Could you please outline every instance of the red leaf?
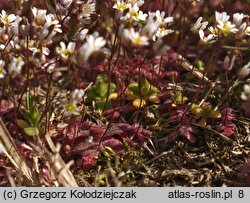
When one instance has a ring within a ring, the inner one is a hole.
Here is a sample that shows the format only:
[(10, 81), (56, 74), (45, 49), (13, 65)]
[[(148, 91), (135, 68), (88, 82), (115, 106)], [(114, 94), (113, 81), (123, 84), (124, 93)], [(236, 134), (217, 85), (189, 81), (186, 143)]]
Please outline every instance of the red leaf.
[(112, 139), (104, 140), (102, 143), (102, 145), (105, 146), (112, 148), (116, 153), (120, 154), (124, 149), (123, 143), (119, 140), (114, 138), (110, 138)]
[(83, 168), (83, 169), (87, 170), (96, 165), (96, 160), (94, 159), (98, 156), (99, 152), (98, 150), (90, 150), (86, 151), (82, 157), (82, 161), (81, 165)]

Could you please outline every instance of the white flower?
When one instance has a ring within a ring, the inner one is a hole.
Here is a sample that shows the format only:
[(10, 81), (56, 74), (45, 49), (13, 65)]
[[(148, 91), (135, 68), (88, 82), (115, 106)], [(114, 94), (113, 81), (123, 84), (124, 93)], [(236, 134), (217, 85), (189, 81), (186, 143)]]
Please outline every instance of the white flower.
[(220, 13), (216, 11), (215, 10), (215, 14), (216, 22), (219, 23), (219, 22), (226, 23), (229, 21), (230, 17), (229, 14), (228, 16), (226, 12), (224, 12)]
[(216, 21), (218, 24), (217, 23), (217, 28), (221, 30), (223, 34), (235, 33), (239, 30), (236, 27), (236, 25), (231, 23), (229, 20), (230, 18), (230, 16), (225, 12), (220, 13), (216, 11), (215, 13)]
[(140, 35), (140, 33), (135, 31), (134, 28), (130, 28), (132, 29), (124, 29), (123, 31), (123, 35), (122, 37), (125, 43), (129, 40), (130, 41), (131, 41), (134, 46), (144, 46), (149, 44), (148, 40), (149, 39), (145, 36)]
[[(62, 33), (61, 26), (62, 25), (60, 25), (58, 20), (55, 20), (55, 16), (51, 14), (49, 15), (47, 15), (46, 18), (46, 22), (44, 26), (44, 29), (50, 30), (50, 33), (56, 33), (54, 32)], [(49, 29), (53, 28), (52, 31)]]
[(249, 63), (248, 63), (241, 68), (238, 72), (237, 75), (242, 79), (246, 77), (250, 74), (250, 60)]
[(242, 13), (235, 13), (233, 16), (233, 20), (234, 24), (238, 27), (240, 27), (242, 23), (244, 17), (247, 17)]
[(210, 34), (212, 34), (216, 37), (217, 37), (219, 33), (217, 28), (215, 28), (211, 26), (207, 29), (212, 33)]
[(155, 13), (153, 12), (149, 12), (149, 15), (146, 23), (142, 29), (141, 33), (144, 35), (148, 35), (146, 36), (152, 37), (155, 33), (159, 27), (161, 22), (160, 22), (159, 18), (157, 18)]
[(99, 35), (96, 31), (94, 34), (88, 35), (86, 37), (86, 41), (81, 47), (79, 51), (79, 53), (80, 59), (79, 57), (80, 62), (81, 62), (85, 63), (93, 53), (98, 52), (102, 49), (101, 48), (105, 46), (106, 42), (106, 41), (103, 37), (99, 37)]
[(17, 26), (17, 25), (21, 20), (21, 18), (20, 17), (15, 15), (16, 14), (12, 14), (8, 15), (5, 10), (2, 10), (1, 14), (0, 12), (0, 21), (4, 26), (8, 27), (12, 27)]
[(223, 66), (225, 70), (230, 71), (232, 69), (236, 58), (234, 54), (233, 56), (230, 60), (229, 56), (226, 56), (223, 63)]
[(79, 15), (79, 19), (85, 23), (90, 23), (90, 16), (95, 13), (95, 2), (94, 4), (93, 0), (88, 0), (86, 3), (82, 4), (80, 10), (81, 8), (81, 11)]
[(64, 105), (64, 111), (65, 109), (64, 114), (66, 116), (77, 115), (81, 114), (78, 112), (80, 112), (79, 108), (78, 108), (76, 103), (74, 102), (69, 102), (65, 104)]
[(45, 46), (47, 45), (41, 44), (37, 44), (36, 41), (32, 40), (29, 40), (28, 45), (28, 49), (32, 51), (34, 56), (35, 54), (40, 53), (47, 56), (50, 54), (50, 51), (48, 47)]
[(63, 61), (66, 61), (72, 57), (76, 52), (75, 48), (76, 44), (75, 42), (69, 42), (69, 45), (68, 43), (67, 48), (64, 42), (60, 42), (60, 46), (62, 47), (57, 47), (56, 52), (57, 50), (58, 55), (59, 54)]
[(17, 16), (14, 14), (12, 14), (8, 15), (5, 10), (1, 10), (3, 11), (0, 14), (0, 24), (4, 25), (3, 26), (0, 31), (0, 35), (1, 34), (5, 32), (7, 34), (14, 35), (18, 35), (19, 28), (19, 24), (21, 20), (21, 17)]
[(235, 27), (237, 26), (233, 24), (229, 21), (225, 23), (224, 24), (221, 20), (217, 26), (222, 32), (222, 33), (226, 34), (231, 33), (235, 33), (239, 30)]
[(6, 72), (4, 68), (5, 64), (5, 61), (1, 60), (0, 61), (0, 78), (4, 78), (4, 77), (6, 74)]
[(192, 28), (191, 26), (191, 31), (196, 32), (200, 30), (205, 30), (208, 24), (208, 21), (206, 21), (202, 22), (202, 19), (204, 18), (200, 17), (199, 17), (195, 23), (196, 24), (193, 24)]
[(72, 92), (71, 96), (71, 100), (76, 103), (77, 103), (81, 102), (83, 97), (85, 93), (86, 92), (82, 89), (76, 89)]
[(159, 20), (160, 24), (161, 27), (166, 26), (168, 24), (173, 22), (174, 21), (173, 17), (165, 17), (165, 12), (162, 11), (162, 12), (158, 10), (155, 12), (155, 17)]
[(121, 17), (121, 20), (128, 21), (126, 20), (131, 20), (137, 22), (141, 22), (142, 20), (142, 22), (146, 21), (147, 16), (148, 15), (139, 10), (139, 8), (137, 4), (135, 3), (134, 5), (128, 4), (128, 8), (129, 10), (125, 16)]
[(245, 101), (250, 101), (250, 84), (245, 84), (243, 87), (243, 92), (241, 94), (241, 99)]
[(215, 35), (211, 34), (210, 34), (207, 36), (205, 36), (205, 34), (203, 30), (199, 30), (199, 34), (201, 43), (204, 44), (211, 44), (215, 42), (216, 40), (216, 39)]
[(32, 7), (34, 8), (31, 8), (33, 16), (34, 16), (34, 20), (35, 24), (39, 26), (43, 26), (45, 24), (46, 20), (46, 18), (45, 18), (47, 15), (47, 10), (39, 9), (35, 8), (37, 7)]
[(47, 14), (47, 10), (39, 9), (38, 10), (35, 6), (34, 8), (33, 6), (32, 11), (34, 18), (34, 22), (31, 24), (34, 26), (35, 30), (36, 33), (39, 38), (47, 41), (47, 44), (53, 43), (52, 42), (51, 38), (57, 33), (62, 33), (61, 26), (58, 20), (56, 20), (56, 16), (52, 14)]
[(15, 49), (16, 50), (20, 50), (21, 48), (21, 42), (23, 42), (19, 39), (20, 38), (16, 36), (14, 37), (13, 38), (10, 42), (11, 47)]
[(73, 0), (60, 0), (60, 4), (64, 7), (67, 8), (72, 4)]
[(129, 8), (129, 4), (124, 2), (123, 0), (116, 0), (118, 1), (114, 4), (113, 8), (119, 11), (120, 12), (122, 12), (128, 8)]
[(24, 59), (20, 56), (18, 57), (14, 57), (11, 62), (9, 66), (9, 72), (11, 73), (20, 74), (23, 66), (25, 63), (23, 60)]
[(158, 29), (154, 36), (153, 37), (154, 42), (157, 38), (162, 38), (167, 35), (174, 32), (175, 31), (171, 29), (159, 28)]
[(132, 5), (137, 4), (138, 7), (142, 6), (144, 4), (144, 0), (128, 0), (128, 3), (131, 3)]
[(86, 36), (89, 31), (88, 29), (82, 29), (80, 30), (75, 34), (74, 39), (77, 41), (81, 41), (85, 40)]
[(236, 26), (238, 30), (237, 34), (236, 32), (236, 37), (239, 38), (244, 37), (246, 35), (250, 35), (250, 28), (247, 23), (248, 22), (243, 22), (243, 19), (249, 16), (242, 14), (244, 13), (236, 13), (233, 15), (233, 19), (234, 23)]

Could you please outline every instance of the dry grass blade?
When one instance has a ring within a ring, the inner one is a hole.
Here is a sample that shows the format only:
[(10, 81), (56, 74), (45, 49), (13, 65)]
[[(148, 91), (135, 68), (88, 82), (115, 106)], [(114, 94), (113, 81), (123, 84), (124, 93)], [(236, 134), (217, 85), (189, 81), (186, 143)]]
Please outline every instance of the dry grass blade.
[(15, 167), (18, 172), (24, 176), (27, 181), (26, 185), (34, 185), (34, 179), (32, 178), (32, 174), (30, 169), (27, 164), (24, 158), (19, 151), (16, 146), (11, 136), (5, 126), (5, 125), (0, 117), (0, 137), (3, 142), (5, 146), (7, 151), (11, 158), (10, 160)]
[(205, 80), (203, 81), (210, 83), (211, 81), (202, 73), (189, 63), (188, 60), (183, 57), (184, 56), (178, 55), (177, 58), (180, 61), (180, 65), (185, 69), (190, 72), (201, 80)]
[(65, 187), (76, 187), (78, 186), (74, 177), (69, 168), (73, 163), (73, 161), (72, 161), (67, 164), (66, 165), (59, 153), (59, 148), (55, 146), (49, 134), (46, 134), (46, 140), (53, 153), (53, 154), (46, 150), (47, 149), (44, 150), (46, 158), (48, 161), (55, 176), (56, 177), (59, 184)]

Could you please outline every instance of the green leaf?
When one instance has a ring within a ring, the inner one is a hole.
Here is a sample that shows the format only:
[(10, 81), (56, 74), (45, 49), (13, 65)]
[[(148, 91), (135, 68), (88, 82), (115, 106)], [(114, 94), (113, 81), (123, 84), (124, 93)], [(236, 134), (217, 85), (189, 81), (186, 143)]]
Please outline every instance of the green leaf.
[(236, 79), (233, 83), (231, 87), (229, 88), (229, 92), (232, 92), (235, 88), (236, 90), (237, 86), (242, 82), (238, 79)]
[(33, 126), (36, 126), (37, 125), (40, 118), (40, 113), (37, 107), (36, 107), (31, 110), (31, 114), (32, 122)]
[(181, 91), (176, 91), (175, 93), (171, 94), (172, 99), (177, 103), (179, 103), (183, 101), (186, 101), (188, 98), (184, 96), (183, 95)]
[(101, 82), (100, 84), (99, 82), (98, 90), (98, 94), (101, 98), (105, 98), (107, 96), (108, 86), (108, 85), (103, 82)]
[(141, 92), (142, 96), (148, 96), (150, 88), (151, 85), (149, 83), (146, 79), (144, 75), (142, 75), (141, 78)]
[(139, 97), (140, 95), (139, 90), (138, 83), (132, 82), (134, 83), (130, 83), (128, 87), (129, 90), (135, 95)]
[(24, 128), (24, 131), (26, 135), (31, 136), (38, 136), (39, 135), (39, 131), (38, 128), (34, 127), (26, 127), (28, 128)]
[(159, 92), (158, 88), (157, 88), (153, 86), (151, 86), (150, 93), (149, 92), (150, 96), (155, 95)]
[(18, 126), (22, 128), (26, 128), (30, 126), (29, 125), (26, 121), (19, 119), (17, 119), (16, 122)]
[(111, 83), (110, 86), (110, 94), (114, 92), (116, 88), (116, 85), (113, 83)]
[(26, 103), (26, 109), (29, 110), (30, 110), (31, 106), (31, 94), (30, 96), (29, 92), (27, 92)]

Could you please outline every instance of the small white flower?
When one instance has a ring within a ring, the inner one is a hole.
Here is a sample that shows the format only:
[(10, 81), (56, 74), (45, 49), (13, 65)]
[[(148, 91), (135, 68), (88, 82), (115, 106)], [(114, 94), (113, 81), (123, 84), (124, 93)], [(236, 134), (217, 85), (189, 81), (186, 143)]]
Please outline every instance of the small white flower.
[(94, 34), (88, 35), (86, 37), (86, 41), (81, 47), (79, 51), (79, 58), (80, 62), (81, 62), (85, 63), (93, 53), (98, 52), (105, 46), (106, 42), (106, 41), (103, 37), (99, 37), (99, 33), (95, 32)]
[(174, 21), (173, 17), (165, 17), (165, 12), (162, 11), (162, 12), (158, 10), (155, 12), (155, 17), (159, 20), (160, 24), (161, 27), (166, 26), (168, 24), (173, 22)]
[(212, 34), (216, 37), (218, 37), (219, 32), (218, 29), (211, 26), (207, 29), (212, 33), (210, 34)]
[(233, 67), (236, 57), (234, 54), (233, 56), (230, 60), (229, 56), (226, 56), (223, 63), (223, 66), (225, 70), (230, 71)]
[(200, 30), (205, 30), (208, 24), (208, 21), (206, 21), (202, 22), (202, 19), (204, 18), (200, 17), (199, 17), (195, 23), (196, 24), (193, 24), (192, 28), (191, 26), (191, 31), (196, 32), (198, 32)]
[(90, 16), (95, 13), (95, 4), (93, 0), (88, 0), (86, 3), (82, 4), (80, 10), (81, 8), (81, 11), (79, 15), (79, 19), (85, 23), (88, 23), (86, 24), (90, 23)]
[(159, 28), (158, 29), (154, 36), (153, 37), (154, 42), (157, 38), (162, 38), (167, 35), (174, 32), (175, 31), (171, 29)]
[(149, 16), (146, 23), (143, 27), (141, 33), (144, 35), (151, 37), (153, 36), (159, 27), (160, 25), (160, 21), (155, 17), (155, 13), (153, 13), (149, 12)]
[(32, 8), (32, 12), (34, 16), (34, 20), (32, 24), (37, 35), (40, 39), (45, 40), (47, 44), (51, 44), (52, 42), (52, 37), (57, 33), (62, 33), (61, 26), (58, 20), (56, 20), (56, 16), (52, 14), (46, 14), (47, 12), (47, 10), (38, 9), (34, 7)]
[(243, 19), (249, 16), (242, 14), (244, 13), (236, 13), (233, 15), (233, 19), (234, 23), (236, 26), (238, 30), (237, 34), (236, 32), (236, 37), (239, 38), (244, 37), (246, 35), (250, 35), (250, 27), (249, 27), (247, 22), (243, 22)]
[(81, 41), (85, 40), (86, 36), (89, 31), (88, 29), (82, 29), (80, 30), (75, 34), (74, 39), (77, 41)]
[(224, 12), (220, 13), (216, 11), (215, 14), (217, 24), (217, 28), (221, 30), (223, 34), (235, 33), (239, 30), (235, 27), (237, 26), (229, 21), (230, 17), (226, 12)]
[(123, 34), (122, 38), (124, 43), (126, 43), (128, 41), (133, 42), (131, 43), (135, 46), (144, 46), (149, 44), (148, 40), (149, 39), (145, 36), (140, 35), (140, 33), (135, 31), (134, 28), (129, 28), (131, 29), (125, 29), (123, 30)]
[(0, 61), (0, 78), (4, 78), (6, 74), (6, 72), (4, 68), (5, 65), (5, 61), (1, 60)]
[(50, 54), (50, 51), (48, 47), (45, 46), (47, 45), (42, 44), (38, 44), (33, 40), (29, 40), (28, 47), (28, 49), (32, 51), (34, 56), (35, 54), (40, 53), (47, 56)]
[(119, 11), (120, 12), (122, 12), (130, 7), (128, 6), (129, 4), (124, 2), (123, 0), (119, 0), (114, 4), (113, 8)]
[(60, 4), (65, 8), (67, 8), (72, 4), (73, 0), (60, 0)]
[(0, 21), (4, 26), (8, 27), (12, 27), (17, 26), (17, 25), (21, 20), (21, 18), (20, 17), (15, 15), (16, 14), (12, 14), (8, 15), (5, 10), (2, 10), (1, 14), (0, 12)]
[(245, 16), (243, 13), (235, 13), (233, 16), (233, 21), (236, 26), (239, 27), (241, 26), (243, 19)]
[(64, 111), (65, 109), (64, 114), (65, 116), (78, 115), (80, 115), (80, 111), (75, 102), (69, 102), (65, 104), (64, 105)]
[(205, 36), (205, 34), (203, 30), (200, 30), (199, 32), (200, 40), (202, 44), (211, 44), (217, 41), (216, 40), (216, 39), (215, 35), (211, 34), (210, 34), (207, 36)]
[(78, 103), (82, 101), (84, 94), (85, 96), (85, 91), (82, 89), (76, 89), (72, 92), (71, 96), (71, 100), (76, 103)]
[(144, 0), (128, 0), (128, 3), (131, 3), (132, 5), (137, 4), (138, 7), (140, 7), (144, 4)]
[(69, 42), (69, 45), (68, 43), (67, 48), (64, 42), (60, 42), (60, 46), (62, 47), (57, 47), (56, 52), (57, 50), (58, 55), (59, 54), (63, 61), (66, 61), (72, 57), (76, 52), (75, 47), (76, 47), (76, 43), (74, 42)]
[(217, 26), (222, 32), (222, 33), (226, 34), (230, 33), (234, 33), (238, 32), (238, 28), (237, 30), (236, 25), (233, 24), (229, 21), (225, 23), (224, 23), (221, 21), (220, 21)]
[(242, 79), (246, 77), (250, 74), (250, 60), (249, 63), (248, 63), (241, 68), (238, 72), (237, 75)]
[(34, 20), (35, 24), (39, 26), (43, 26), (45, 23), (46, 22), (47, 10), (41, 9), (37, 9), (36, 7), (32, 7), (34, 8), (31, 8), (33, 16), (34, 16)]
[(20, 74), (23, 66), (25, 63), (23, 60), (24, 59), (20, 56), (18, 57), (14, 57), (11, 62), (9, 66), (9, 73)]
[(121, 17), (121, 21), (122, 20), (126, 21), (129, 20), (137, 22), (142, 22), (146, 21), (147, 16), (148, 15), (139, 10), (139, 8), (137, 4), (135, 3), (134, 5), (128, 4), (128, 8), (129, 10), (127, 14), (125, 16)]
[(58, 20), (55, 20), (55, 16), (51, 14), (49, 15), (47, 15), (46, 18), (46, 22), (44, 26), (44, 29), (50, 30), (48, 29), (53, 28), (52, 31), (49, 32), (52, 33), (54, 32), (55, 34), (56, 32), (58, 33), (62, 33), (61, 26), (62, 25), (60, 25)]
[(219, 22), (226, 23), (229, 21), (230, 17), (226, 12), (218, 13), (220, 12), (215, 11), (215, 15), (216, 21), (218, 24)]
[(245, 101), (250, 101), (250, 84), (245, 84), (243, 87), (243, 92), (241, 94), (241, 99)]

